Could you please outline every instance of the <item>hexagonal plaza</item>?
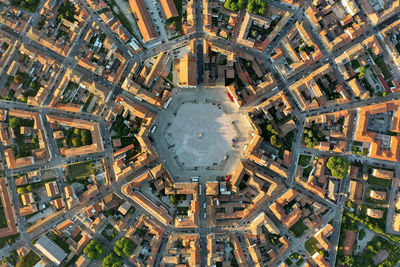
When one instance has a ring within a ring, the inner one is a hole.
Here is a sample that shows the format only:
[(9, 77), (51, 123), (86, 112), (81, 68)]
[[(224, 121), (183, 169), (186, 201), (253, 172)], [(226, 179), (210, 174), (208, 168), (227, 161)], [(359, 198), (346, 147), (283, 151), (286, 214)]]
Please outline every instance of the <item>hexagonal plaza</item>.
[(219, 88), (205, 88), (199, 87), (195, 89), (174, 90), (174, 95), (168, 108), (158, 112), (156, 123), (157, 129), (153, 134), (154, 144), (157, 152), (172, 174), (179, 176), (186, 175), (191, 175), (205, 177), (209, 175), (222, 175), (228, 173), (243, 154), (241, 148), (247, 140), (250, 132), (250, 126), (242, 114), (226, 96), (226, 90)]
[(188, 168), (199, 166), (215, 166), (221, 164), (224, 158), (231, 149), (233, 140), (237, 135), (230, 120), (229, 116), (222, 111), (221, 107), (215, 104), (207, 103), (195, 103), (189, 102), (181, 105), (177, 113), (176, 118), (169, 127), (165, 136), (167, 140), (174, 149), (180, 163)]

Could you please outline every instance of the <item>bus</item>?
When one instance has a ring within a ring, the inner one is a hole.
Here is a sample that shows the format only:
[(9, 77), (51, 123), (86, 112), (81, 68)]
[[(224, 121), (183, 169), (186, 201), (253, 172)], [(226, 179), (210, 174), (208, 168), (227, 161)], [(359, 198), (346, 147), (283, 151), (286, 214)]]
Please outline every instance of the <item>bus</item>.
[(167, 109), (172, 99), (173, 98), (169, 98), (165, 103), (163, 107), (165, 109)]

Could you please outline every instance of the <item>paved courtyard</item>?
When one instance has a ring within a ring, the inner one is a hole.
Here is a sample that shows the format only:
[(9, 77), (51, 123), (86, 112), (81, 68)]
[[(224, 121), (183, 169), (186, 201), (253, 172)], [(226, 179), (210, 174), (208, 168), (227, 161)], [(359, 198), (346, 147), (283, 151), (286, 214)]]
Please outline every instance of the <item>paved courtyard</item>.
[[(242, 112), (227, 98), (226, 88), (210, 88), (198, 87), (196, 88), (174, 89), (171, 94), (172, 100), (168, 108), (160, 111), (155, 122), (156, 128), (152, 134), (153, 144), (159, 157), (159, 161), (165, 164), (169, 172), (176, 181), (186, 181), (192, 176), (198, 176), (203, 179), (214, 179), (218, 176), (222, 176), (231, 173), (237, 166), (238, 161), (243, 157), (243, 148), (248, 142), (252, 129)], [(237, 138), (237, 143), (232, 147), (232, 138)]]
[(185, 103), (180, 106), (177, 113), (176, 118), (166, 132), (166, 138), (174, 144), (174, 149), (179, 161), (186, 167), (209, 166), (220, 164), (224, 157), (231, 149), (232, 139), (237, 135), (231, 123), (230, 119), (222, 110), (219, 106), (209, 103)]

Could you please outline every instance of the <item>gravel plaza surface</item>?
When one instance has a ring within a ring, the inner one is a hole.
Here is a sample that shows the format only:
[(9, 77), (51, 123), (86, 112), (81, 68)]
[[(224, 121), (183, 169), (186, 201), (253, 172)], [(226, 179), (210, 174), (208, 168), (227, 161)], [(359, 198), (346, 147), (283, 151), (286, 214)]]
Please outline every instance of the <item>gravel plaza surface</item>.
[(236, 135), (236, 133), (229, 118), (218, 105), (207, 103), (184, 103), (179, 109), (175, 119), (167, 130), (166, 135), (168, 142), (174, 144), (174, 150), (179, 160), (185, 167), (208, 166), (216, 165), (221, 163), (227, 153), (231, 150), (232, 140)]

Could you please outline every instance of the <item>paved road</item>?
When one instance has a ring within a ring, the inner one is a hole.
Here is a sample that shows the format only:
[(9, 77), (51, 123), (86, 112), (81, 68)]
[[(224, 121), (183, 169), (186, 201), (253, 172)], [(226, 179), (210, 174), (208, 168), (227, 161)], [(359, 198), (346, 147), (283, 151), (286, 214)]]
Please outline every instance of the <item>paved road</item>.
[[(51, 137), (52, 131), (48, 123), (44, 122), (44, 129), (47, 141), (50, 148), (51, 161), (36, 164), (27, 167), (10, 170), (6, 166), (5, 171), (19, 224), (21, 236), (17, 242), (0, 250), (0, 255), (6, 255), (23, 244), (28, 244), (38, 255), (43, 256), (31, 245), (31, 241), (37, 237), (67, 218), (71, 218), (84, 207), (101, 199), (109, 193), (114, 192), (133, 205), (137, 205), (121, 193), (121, 186), (125, 181), (115, 182), (115, 178), (111, 167), (112, 183), (92, 199), (66, 212), (63, 216), (55, 218), (45, 226), (27, 234), (25, 219), (19, 215), (19, 199), (13, 179), (13, 175), (39, 169), (54, 168), (58, 176), (63, 177), (62, 166), (68, 163), (87, 160), (87, 155), (65, 159), (59, 155), (55, 141)], [(196, 0), (196, 32), (187, 36), (183, 36), (156, 46), (132, 57), (127, 54), (128, 48), (103, 22), (99, 22), (101, 29), (111, 37), (128, 60), (127, 65), (123, 72), (122, 77), (127, 76), (134, 62), (141, 62), (164, 51), (176, 49), (185, 46), (192, 38), (202, 38), (230, 47), (235, 51), (244, 52), (268, 62), (270, 55), (279, 44), (287, 31), (299, 20), (304, 20), (304, 8), (312, 2), (307, 0), (301, 8), (297, 9), (277, 1), (270, 2), (272, 6), (295, 12), (292, 19), (284, 26), (280, 34), (274, 39), (266, 50), (262, 52), (241, 46), (224, 39), (206, 34), (203, 30), (203, 14), (202, 1)], [(206, 198), (204, 193), (206, 181), (211, 180), (225, 172), (220, 170), (213, 170), (190, 172), (183, 170), (176, 166), (168, 151), (163, 151), (162, 139), (155, 139), (155, 146), (161, 147), (159, 161), (167, 164), (176, 181), (187, 181), (187, 177), (194, 175), (201, 176), (200, 183), (204, 191), (199, 196), (200, 208), (200, 227), (193, 229), (177, 229), (167, 225), (156, 260), (156, 266), (160, 264), (169, 234), (173, 232), (185, 232), (198, 233), (200, 237), (200, 244), (201, 266), (206, 266), (207, 246), (206, 237), (209, 232), (233, 232), (238, 234), (239, 239), (243, 240), (243, 228), (262, 211), (266, 212), (279, 226), (279, 223), (269, 210), (266, 205), (257, 209), (239, 223), (237, 227), (225, 228), (208, 226), (204, 217)], [(345, 197), (341, 196), (337, 204), (317, 197), (295, 183), (294, 177), (297, 166), (298, 156), (303, 153), (310, 153), (321, 156), (328, 156), (337, 154), (300, 147), (306, 117), (346, 109), (355, 109), (362, 106), (400, 98), (400, 92), (380, 98), (356, 101), (346, 104), (323, 108), (313, 111), (303, 112), (294, 104), (294, 113), (297, 119), (297, 127), (292, 152), (292, 164), (289, 169), (289, 178), (283, 181), (289, 186), (329, 207), (331, 211), (323, 218), (324, 224), (333, 219), (334, 229), (340, 229), (341, 215), (345, 201)], [(26, 37), (26, 32), (30, 25), (34, 25), (40, 16), (38, 12), (33, 13), (24, 31), (19, 33), (7, 27), (0, 25), (6, 33), (39, 50), (61, 63), (62, 68), (72, 68), (110, 88), (110, 92), (105, 101), (109, 104), (116, 95), (120, 94), (158, 114), (163, 112), (147, 103), (138, 101), (133, 95), (122, 90), (121, 83), (114, 84), (76, 64), (75, 57), (82, 42), (84, 34), (93, 21), (99, 21), (99, 16), (82, 0), (77, 1), (88, 9), (91, 17), (85, 24), (68, 55), (64, 57)], [(325, 55), (325, 61), (319, 62), (289, 78), (282, 76), (275, 66), (271, 66), (271, 71), (277, 80), (279, 90), (268, 92), (263, 97), (268, 98), (277, 93), (282, 89), (293, 104), (295, 100), (288, 88), (293, 82), (327, 62), (332, 63), (333, 59), (361, 40), (377, 32), (400, 17), (399, 13), (378, 25), (369, 29), (366, 33), (339, 49), (331, 53), (325, 48), (318, 35), (313, 31), (311, 23), (306, 20), (304, 25)], [(52, 114), (81, 119), (98, 121), (104, 144), (110, 141), (109, 129), (102, 117), (87, 113), (78, 113), (68, 112), (47, 107), (54, 91), (61, 79), (63, 73), (59, 73), (51, 87), (51, 92), (40, 107), (5, 101), (0, 101), (0, 108), (16, 108), (40, 113), (43, 118), (47, 114)], [(398, 188), (400, 168), (398, 164), (375, 160), (365, 157), (346, 154), (344, 156), (350, 160), (360, 160), (367, 165), (396, 167), (396, 178), (393, 182), (388, 212), (387, 231), (391, 232), (389, 219), (395, 211), (394, 206), (396, 188)], [(314, 232), (308, 231), (302, 238), (294, 238), (289, 231), (280, 225), (280, 230), (292, 240), (291, 248), (282, 258), (289, 256), (291, 252), (296, 251), (304, 252), (304, 243)], [(110, 167), (113, 161), (112, 149), (110, 145), (104, 151), (88, 155), (93, 159), (106, 158), (106, 165)], [(331, 238), (332, 247), (329, 252), (330, 264), (334, 264), (340, 232), (336, 231)], [(203, 66), (202, 41), (197, 42), (197, 66)], [(109, 243), (97, 233), (92, 234), (104, 243), (109, 251), (117, 238)], [(203, 68), (198, 68), (197, 75), (197, 82), (200, 86), (203, 82)], [(340, 192), (345, 193), (348, 189), (348, 179), (341, 183)], [(250, 266), (254, 265), (245, 246), (247, 262)], [(335, 69), (334, 74), (340, 82), (344, 81), (339, 72)], [(143, 168), (137, 172), (138, 176), (149, 169)], [(4, 153), (4, 148), (0, 143), (0, 153)], [(147, 213), (142, 208), (138, 207), (138, 212)], [(64, 182), (59, 180), (60, 188), (64, 186)], [(158, 121), (161, 125), (158, 131), (163, 128), (162, 122)], [(174, 109), (174, 101), (169, 108)], [(199, 91), (199, 95), (204, 94), (203, 90)], [(44, 5), (45, 1), (41, 1), (40, 6)], [(246, 112), (246, 107), (239, 111)], [(162, 37), (166, 39), (163, 31)]]

